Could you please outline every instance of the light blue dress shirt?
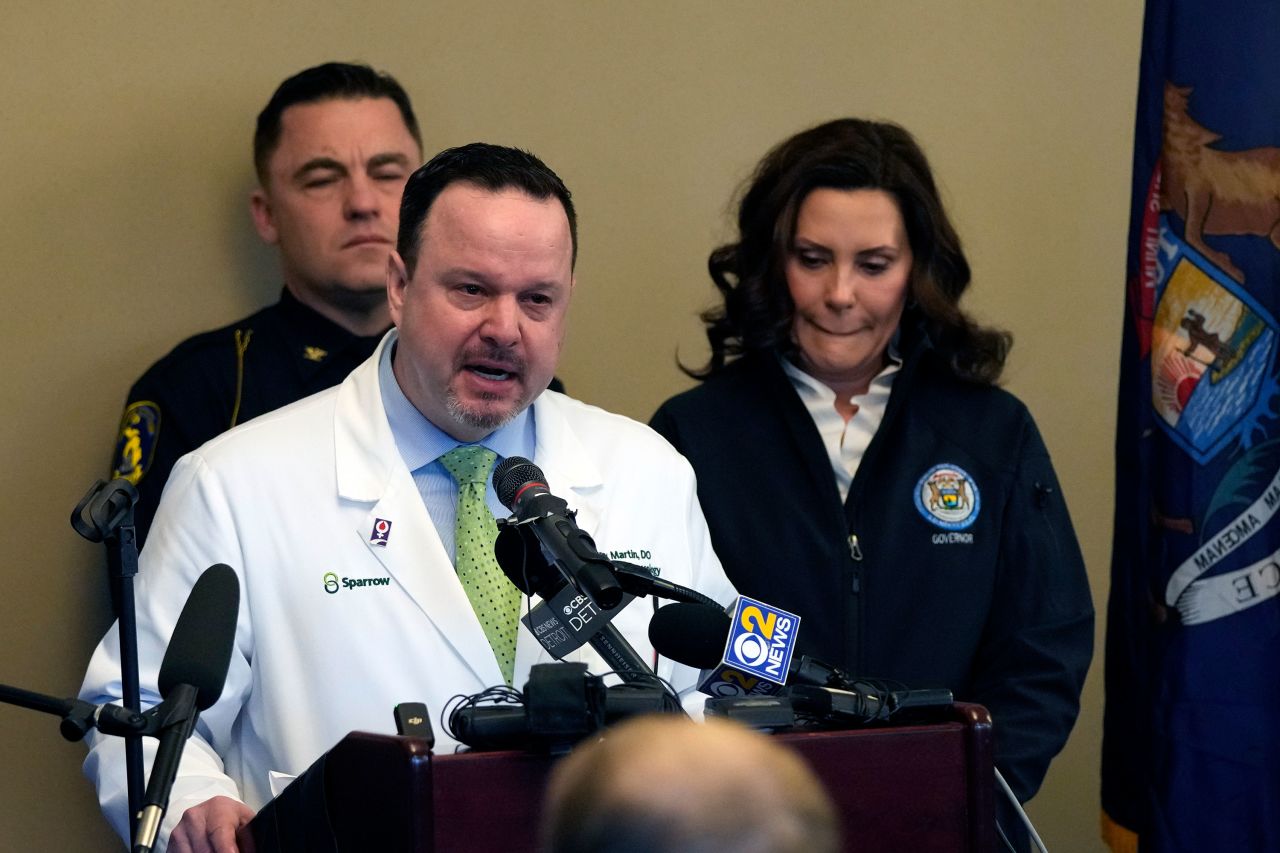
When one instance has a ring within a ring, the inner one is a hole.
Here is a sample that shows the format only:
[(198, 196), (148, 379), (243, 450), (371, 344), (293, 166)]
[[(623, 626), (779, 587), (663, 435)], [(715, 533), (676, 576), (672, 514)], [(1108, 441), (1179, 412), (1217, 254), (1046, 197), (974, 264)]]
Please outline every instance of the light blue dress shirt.
[[(397, 448), (412, 476), (446, 551), (453, 561), (455, 554), (455, 524), (458, 486), (439, 460), (440, 456), (465, 443), (450, 436), (427, 419), (407, 398), (396, 380), (392, 367), (395, 344), (384, 347), (379, 367), (379, 383), (382, 401)], [(533, 460), (536, 445), (535, 424), (531, 407), (527, 407), (511, 421), (474, 444), (480, 444), (496, 453), (499, 461), (514, 456), (520, 456)], [(486, 490), (487, 503), (496, 518), (508, 517), (511, 513), (499, 503), (491, 478)]]

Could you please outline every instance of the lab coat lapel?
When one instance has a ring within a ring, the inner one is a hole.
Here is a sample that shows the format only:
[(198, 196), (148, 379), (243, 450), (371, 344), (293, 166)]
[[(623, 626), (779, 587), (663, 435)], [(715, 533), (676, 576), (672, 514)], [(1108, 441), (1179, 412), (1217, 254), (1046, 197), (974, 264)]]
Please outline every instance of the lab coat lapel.
[(564, 410), (565, 406), (575, 404), (554, 392), (544, 392), (534, 405), (536, 434), (535, 463), (543, 470), (552, 493), (564, 499), (570, 508), (578, 511), (577, 524), (583, 531), (591, 532), (597, 528), (599, 519), (596, 503), (603, 489), (603, 477), (591, 454), (578, 438)]
[[(383, 340), (373, 357), (358, 368), (340, 388), (335, 421), (337, 481), (341, 498), (371, 504), (371, 508), (353, 534), (360, 537), (369, 552), (414, 601), (482, 685), (503, 684), (497, 661), (470, 604), (410, 474), (399, 455), (381, 402), (377, 366), (382, 350), (395, 340), (394, 330)], [(390, 522), (385, 537), (376, 536), (379, 520)]]
[[(504, 683), (496, 658), (461, 584), (411, 477), (406, 470), (403, 477), (395, 476), (384, 495), (371, 510), (362, 528), (355, 533), (365, 536), (367, 547), (431, 621), (439, 633), (446, 638), (461, 659), (481, 683), (487, 686)], [(395, 536), (383, 547), (367, 539), (378, 518), (390, 520), (403, 519), (405, 523), (393, 525)]]

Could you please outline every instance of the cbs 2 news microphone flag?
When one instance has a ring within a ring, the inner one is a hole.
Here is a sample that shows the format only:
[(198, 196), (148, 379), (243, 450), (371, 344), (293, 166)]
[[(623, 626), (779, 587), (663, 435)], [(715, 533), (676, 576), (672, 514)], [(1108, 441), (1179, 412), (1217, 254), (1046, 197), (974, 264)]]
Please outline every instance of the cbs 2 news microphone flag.
[(1124, 333), (1116, 447), (1116, 513), (1107, 631), (1102, 776), (1103, 837), (1115, 851), (1280, 850), (1280, 381), (1276, 355), (1280, 338), (1280, 4), (1275, 0), (1149, 0), (1146, 7), (1135, 145)]

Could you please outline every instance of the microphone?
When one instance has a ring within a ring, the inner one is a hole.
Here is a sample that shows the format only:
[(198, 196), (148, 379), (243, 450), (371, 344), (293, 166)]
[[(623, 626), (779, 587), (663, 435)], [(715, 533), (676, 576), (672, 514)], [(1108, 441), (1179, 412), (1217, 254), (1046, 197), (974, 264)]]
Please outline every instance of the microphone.
[(614, 575), (609, 559), (598, 550), (592, 538), (578, 527), (575, 520), (576, 511), (569, 510), (566, 502), (551, 493), (544, 474), (534, 463), (522, 457), (509, 457), (498, 464), (493, 473), (492, 481), (500, 502), (512, 512), (518, 524), (531, 529), (549, 562), (557, 567), (567, 581), (588, 597), (601, 609), (610, 610), (620, 605), (624, 592)]
[[(544, 599), (528, 613), (521, 617), (521, 621), (549, 654), (559, 661), (586, 643), (599, 653), (609, 667), (627, 682), (651, 682), (656, 677), (651, 668), (611, 623), (612, 619), (632, 600), (633, 596), (624, 596), (619, 606), (610, 610), (600, 610), (591, 600), (562, 578), (552, 573), (522, 573), (519, 566), (499, 560), (509, 579), (527, 596), (535, 594)], [(527, 582), (535, 577), (542, 582), (542, 587), (533, 587)]]
[[(469, 705), (458, 708), (450, 718), (451, 733), (458, 741), (476, 749), (504, 750), (517, 749), (541, 740), (545, 735), (538, 727), (538, 714), (525, 705)], [(603, 699), (603, 722), (598, 726), (607, 726), (635, 715), (659, 713), (679, 713), (679, 707), (660, 687), (622, 684), (605, 687)]]
[(792, 667), (792, 659), (801, 618), (797, 615), (745, 596), (739, 596), (730, 612), (700, 604), (672, 604), (659, 609), (650, 622), (649, 639), (659, 653), (673, 660), (703, 669), (698, 690), (714, 697), (770, 696), (782, 692)]
[(589, 674), (584, 663), (534, 664), (522, 694), (504, 690), (500, 698), (504, 703), (515, 697), (520, 703), (514, 707), (497, 707), (479, 704), (486, 699), (495, 699), (494, 691), (488, 691), (465, 699), (448, 714), (447, 728), (457, 740), (475, 748), (508, 749), (532, 742), (543, 744), (553, 752), (567, 752), (572, 744), (604, 725), (605, 686), (601, 677)]
[(681, 713), (679, 701), (656, 684), (646, 685), (624, 684), (605, 687), (602, 677), (589, 674), (581, 662), (533, 665), (522, 696), (508, 692), (496, 695), (489, 691), (465, 699), (448, 713), (447, 728), (458, 741), (477, 749), (514, 749), (532, 745), (562, 752), (587, 735), (628, 716), (645, 713)]
[(222, 693), (234, 644), (239, 604), (239, 583), (235, 572), (223, 563), (208, 568), (197, 580), (180, 614), (160, 667), (158, 685), (163, 701), (157, 708), (159, 746), (154, 759), (139, 818), (134, 853), (150, 853), (167, 806), (185, 744), (194, 729), (200, 712), (214, 704)]
[[(495, 557), (511, 581), (527, 595), (533, 590), (548, 588), (554, 583), (558, 591), (566, 582), (558, 569), (552, 567), (535, 537), (524, 535), (522, 524), (501, 525), (495, 545)], [(717, 601), (695, 590), (661, 579), (650, 568), (619, 560), (609, 560), (610, 567), (624, 594), (638, 597), (646, 595), (682, 602), (703, 604), (717, 608), (721, 607)]]
[[(650, 622), (649, 637), (659, 654), (692, 667), (707, 670), (715, 669), (723, 663), (727, 639), (732, 623), (729, 614), (719, 607), (690, 603), (678, 603), (661, 607)], [(842, 688), (853, 682), (853, 678), (843, 671), (807, 655), (792, 658), (787, 674), (787, 683)]]
[[(574, 583), (573, 575), (557, 562), (558, 571), (551, 570), (550, 565), (555, 561), (524, 532), (531, 528), (535, 537), (543, 543), (538, 524), (552, 517), (564, 522), (569, 518), (565, 508), (558, 517), (554, 515), (502, 528), (495, 543), (495, 556), (507, 577), (526, 596), (538, 595), (543, 600), (520, 619), (548, 653), (560, 660), (587, 642), (625, 682), (649, 682), (656, 677), (652, 670), (610, 622), (634, 597), (625, 594), (613, 578), (608, 560), (598, 552), (590, 538), (573, 524), (572, 528), (589, 544), (599, 561), (589, 564), (607, 573), (617, 594), (613, 607), (605, 607)], [(493, 477), (500, 499), (520, 517), (521, 510), (529, 517), (536, 515), (534, 500), (543, 500), (538, 506), (554, 508), (547, 498), (564, 508), (564, 502), (550, 495), (538, 466), (521, 457), (510, 457), (496, 467)], [(558, 541), (565, 544), (571, 540), (561, 537)], [(523, 488), (523, 495), (515, 496)]]
[(647, 595), (681, 602), (705, 605), (716, 608), (721, 608), (719, 602), (697, 591), (660, 578), (648, 568), (627, 562), (615, 560), (611, 562), (615, 575), (625, 593), (637, 596)]
[[(509, 580), (526, 596), (538, 595), (543, 600), (521, 619), (545, 650), (559, 661), (605, 629), (617, 613), (630, 602), (630, 596), (613, 610), (601, 610), (548, 564), (536, 542), (518, 526), (508, 526), (501, 530), (495, 543), (495, 557)], [(611, 661), (617, 654), (601, 652)], [(620, 634), (615, 639), (625, 643)], [(631, 665), (635, 661), (621, 661)]]
[[(707, 700), (707, 714), (730, 716), (757, 727), (786, 727), (797, 713), (831, 722), (864, 723), (884, 721), (940, 708), (949, 708), (954, 700), (950, 689), (889, 690), (875, 680), (854, 678), (841, 670), (803, 654), (787, 666), (785, 696), (768, 699), (783, 690), (779, 684), (763, 679), (753, 684), (754, 675), (739, 669), (731, 647), (734, 621), (725, 611), (700, 605), (677, 603), (659, 609), (650, 623), (649, 638), (660, 654), (705, 671), (700, 689), (723, 701)], [(707, 670), (721, 675), (720, 680), (706, 677)], [(741, 600), (734, 612), (739, 615), (743, 610)]]
[(548, 599), (568, 585), (568, 581), (557, 568), (549, 563), (535, 537), (526, 533), (524, 526), (500, 523), (494, 547), (495, 558), (510, 581), (527, 597), (536, 594)]
[(614, 563), (626, 593), (619, 606), (611, 610), (601, 610), (588, 598), (568, 583), (558, 571), (550, 567), (533, 537), (524, 534), (520, 526), (506, 526), (499, 532), (495, 546), (495, 557), (509, 580), (526, 596), (539, 595), (543, 600), (520, 619), (548, 653), (560, 660), (597, 636), (597, 643), (608, 642), (608, 647), (595, 647), (616, 668), (634, 668), (639, 657), (628, 657), (622, 636), (616, 633), (600, 636), (618, 612), (627, 606), (635, 595), (666, 587), (680, 591), (686, 599), (706, 603), (718, 609), (719, 605), (706, 596), (668, 582), (658, 580), (642, 567), (624, 563)]

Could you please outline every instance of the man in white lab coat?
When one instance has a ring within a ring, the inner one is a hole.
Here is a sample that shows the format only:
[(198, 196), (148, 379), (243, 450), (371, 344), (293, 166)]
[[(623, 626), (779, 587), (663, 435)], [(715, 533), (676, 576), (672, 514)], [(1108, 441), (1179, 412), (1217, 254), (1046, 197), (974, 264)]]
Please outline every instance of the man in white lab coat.
[[(661, 569), (663, 577), (727, 602), (734, 596), (710, 545), (689, 465), (646, 426), (546, 390), (561, 351), (576, 259), (576, 221), (570, 194), (556, 174), (527, 152), (477, 143), (441, 153), (412, 176), (405, 187), (397, 249), (388, 263), (388, 298), (395, 326), (372, 356), (341, 385), (244, 424), (183, 458), (172, 474), (141, 561), (137, 593), (144, 707), (156, 701), (158, 664), (189, 590), (204, 568), (222, 561), (238, 571), (242, 592), (236, 641), (224, 691), (188, 743), (162, 831), (173, 851), (236, 850), (234, 834), (270, 797), (269, 773), (298, 774), (350, 730), (390, 731), (395, 703), (423, 700), (436, 716), (450, 698), (506, 682), (522, 687), (532, 664), (551, 660), (522, 626), (505, 676), (499, 644), (489, 638), (455, 570), (457, 486), (439, 457), (461, 445), (480, 444), (498, 458), (530, 456), (601, 548)], [(117, 738), (95, 739), (85, 766), (112, 824), (128, 837), (123, 749)], [(119, 695), (119, 660), (114, 628), (95, 653), (80, 695), (90, 702), (115, 701)], [(647, 638), (648, 602), (635, 602), (613, 622), (644, 659), (655, 659)], [(656, 671), (684, 694), (693, 691), (697, 672), (662, 659)], [(610, 669), (586, 647), (574, 654), (596, 673)], [(455, 741), (438, 730), (436, 751), (452, 750)], [(504, 514), (490, 487), (486, 501), (494, 515)]]

